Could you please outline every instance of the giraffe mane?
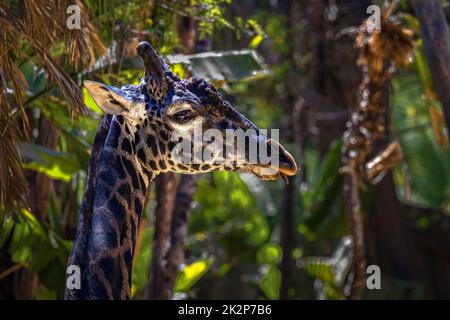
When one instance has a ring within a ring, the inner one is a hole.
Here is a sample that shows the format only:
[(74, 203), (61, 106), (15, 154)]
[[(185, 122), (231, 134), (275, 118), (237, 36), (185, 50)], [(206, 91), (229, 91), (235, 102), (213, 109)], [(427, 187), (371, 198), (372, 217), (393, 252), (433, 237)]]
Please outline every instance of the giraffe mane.
[[(85, 196), (83, 200), (82, 207), (80, 211), (80, 219), (79, 223), (82, 227), (78, 229), (74, 245), (82, 246), (82, 250), (77, 251), (80, 254), (69, 257), (69, 263), (83, 267), (87, 264), (87, 249), (86, 244), (88, 235), (90, 231), (90, 222), (93, 206), (93, 198), (98, 166), (100, 155), (107, 137), (112, 119), (112, 115), (105, 114), (97, 130), (91, 149), (91, 158), (89, 164), (86, 180)], [(69, 290), (66, 290), (66, 299), (73, 295), (78, 296), (81, 292)]]

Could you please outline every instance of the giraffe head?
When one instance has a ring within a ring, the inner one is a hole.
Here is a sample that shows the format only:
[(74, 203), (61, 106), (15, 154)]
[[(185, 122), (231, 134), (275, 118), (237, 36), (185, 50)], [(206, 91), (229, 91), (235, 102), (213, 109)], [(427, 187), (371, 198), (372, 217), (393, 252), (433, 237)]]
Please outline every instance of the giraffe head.
[[(195, 77), (184, 80), (173, 74), (168, 66), (148, 42), (141, 42), (137, 47), (137, 51), (143, 62), (146, 71), (139, 85), (127, 85), (120, 89), (92, 81), (85, 81), (84, 84), (99, 107), (106, 113), (114, 115), (121, 128), (121, 136), (117, 144), (118, 152), (131, 155), (142, 168), (153, 176), (161, 172), (173, 171), (183, 173), (194, 173), (214, 171), (227, 171), (250, 172), (265, 180), (272, 180), (294, 175), (297, 170), (297, 165), (288, 151), (273, 139), (269, 139), (266, 135), (228, 103), (212, 84), (203, 79)], [(266, 161), (262, 161), (259, 154), (265, 150)], [(192, 155), (186, 159), (187, 154)], [(205, 159), (202, 155), (208, 155)]]

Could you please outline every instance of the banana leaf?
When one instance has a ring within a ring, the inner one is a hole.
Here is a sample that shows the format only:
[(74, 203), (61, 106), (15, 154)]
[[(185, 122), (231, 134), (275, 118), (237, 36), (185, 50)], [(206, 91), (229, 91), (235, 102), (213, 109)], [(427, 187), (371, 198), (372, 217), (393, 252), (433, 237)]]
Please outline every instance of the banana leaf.
[[(441, 149), (436, 140), (428, 114), (426, 102), (423, 96), (423, 89), (419, 78), (415, 75), (409, 75), (395, 78), (393, 82), (394, 93), (392, 97), (392, 124), (395, 136), (399, 139), (405, 159), (407, 179), (410, 183), (411, 195), (407, 197), (405, 192), (399, 192), (401, 200), (420, 206), (431, 208), (440, 208), (450, 195), (449, 189), (450, 177), (449, 173), (450, 157), (449, 147)], [(401, 189), (406, 187), (397, 181), (397, 187)]]

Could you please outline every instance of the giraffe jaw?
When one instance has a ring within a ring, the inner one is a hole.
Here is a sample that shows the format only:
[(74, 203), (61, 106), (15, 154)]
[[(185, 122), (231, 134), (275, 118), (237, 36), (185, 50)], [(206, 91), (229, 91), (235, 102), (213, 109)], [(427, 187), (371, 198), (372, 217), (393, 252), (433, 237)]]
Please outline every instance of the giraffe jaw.
[[(260, 178), (261, 180), (266, 181), (272, 181), (282, 179), (287, 185), (288, 183), (288, 177), (290, 176), (294, 176), (295, 174), (290, 173), (292, 172), (286, 173), (286, 171), (280, 170), (277, 172), (273, 174), (267, 174), (263, 173), (260, 167), (254, 167), (250, 169), (252, 173)], [(273, 171), (274, 169), (270, 168), (269, 170)], [(263, 169), (267, 169), (269, 168), (265, 168)]]
[(270, 139), (266, 141), (269, 144), (273, 144), (278, 147), (279, 153), (279, 161), (278, 166), (264, 165), (260, 165), (258, 164), (250, 166), (250, 170), (253, 174), (266, 181), (271, 181), (280, 179), (280, 178), (284, 180), (287, 185), (288, 181), (288, 176), (294, 176), (297, 172), (298, 168), (296, 163), (292, 155), (281, 145), (275, 140)]

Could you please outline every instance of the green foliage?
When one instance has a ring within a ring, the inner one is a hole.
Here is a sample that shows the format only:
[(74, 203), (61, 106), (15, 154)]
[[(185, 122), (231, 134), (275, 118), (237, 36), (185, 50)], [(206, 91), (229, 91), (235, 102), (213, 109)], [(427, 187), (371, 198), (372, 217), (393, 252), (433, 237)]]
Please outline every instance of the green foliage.
[(264, 267), (262, 273), (262, 277), (260, 281), (260, 287), (263, 292), (268, 299), (278, 299), (281, 285), (281, 275), (280, 271), (275, 264), (270, 264)]
[(27, 82), (28, 88), (29, 93), (34, 95), (39, 93), (45, 89), (46, 81), (46, 74), (43, 69), (34, 70), (36, 69), (36, 67), (31, 60), (25, 63), (21, 66), (21, 70)]
[[(86, 170), (89, 162), (90, 144), (93, 140), (102, 112), (83, 88), (83, 101), (89, 110), (89, 114), (76, 119), (68, 112), (67, 103), (64, 97), (48, 78), (46, 72), (31, 58), (20, 65), (28, 88), (26, 105), (32, 112), (32, 128), (36, 137), (21, 146), (23, 165), (26, 169), (44, 174), (54, 181), (45, 218), (25, 219), (20, 212), (16, 221), (1, 217), (0, 244), (7, 244), (14, 263), (25, 263), (27, 268), (38, 275), (40, 281), (37, 289), (36, 298), (62, 298), (64, 270), (70, 244), (63, 238), (72, 238), (76, 226), (78, 209), (81, 203), (85, 185)], [(264, 31), (256, 20), (235, 18), (233, 23), (224, 18), (224, 11), (231, 1), (215, 0), (168, 3), (113, 2), (100, 0), (87, 2), (90, 17), (94, 19), (103, 40), (107, 45), (124, 40), (134, 30), (147, 30), (150, 39), (163, 55), (183, 52), (177, 29), (180, 14), (195, 15), (201, 37), (210, 36), (218, 30), (226, 28), (238, 35), (250, 32), (255, 37), (250, 47), (255, 48), (262, 42)], [(176, 287), (181, 291), (192, 291), (199, 280), (210, 273), (225, 278), (236, 265), (233, 259), (249, 252), (247, 261), (255, 261), (255, 253), (259, 246), (267, 243), (270, 232), (268, 223), (252, 194), (241, 180), (233, 175), (218, 175), (215, 179), (222, 189), (224, 183), (235, 191), (222, 196), (218, 205), (225, 209), (216, 213), (217, 204), (212, 201), (203, 201), (204, 198), (213, 200), (208, 194), (219, 190), (205, 182), (198, 194), (198, 203), (205, 203), (206, 209), (193, 222), (196, 238), (203, 245), (206, 236), (211, 234), (210, 226), (219, 233), (221, 247), (230, 251), (226, 259), (219, 261), (200, 254), (180, 274)], [(152, 229), (147, 227), (142, 234), (141, 247), (135, 259), (132, 282), (132, 296), (140, 297), (148, 281), (148, 268), (151, 255)], [(109, 84), (118, 85), (137, 82), (142, 75), (140, 70), (126, 62), (89, 71), (89, 78)], [(58, 142), (55, 150), (38, 145), (35, 141), (43, 129), (38, 125), (42, 117), (47, 119), (58, 134)], [(62, 43), (55, 43), (52, 54), (64, 62), (66, 49)], [(72, 66), (65, 65), (76, 81), (82, 80)], [(56, 251), (48, 249), (53, 244), (63, 248)], [(211, 270), (216, 264), (221, 268)], [(243, 248), (240, 242), (247, 243)], [(83, 80), (86, 75), (83, 70)]]
[(405, 157), (406, 164), (407, 178), (403, 177), (403, 187), (400, 183), (400, 188), (405, 187), (405, 183), (410, 183), (411, 193), (410, 198), (406, 197), (404, 191), (400, 192), (404, 201), (413, 202), (420, 206), (432, 207), (437, 208), (441, 207), (450, 194), (449, 189), (450, 176), (449, 171), (450, 156), (448, 147), (441, 151), (434, 136), (432, 127), (428, 116), (427, 107), (422, 92), (421, 84), (418, 77), (410, 74), (408, 77), (400, 77), (394, 80), (393, 111), (392, 118), (396, 136), (398, 137)]
[[(269, 235), (269, 231), (267, 223), (252, 194), (248, 188), (236, 174), (226, 172), (214, 173), (212, 184), (205, 180), (198, 181), (198, 191), (195, 198), (197, 205), (190, 221), (191, 228), (194, 233), (202, 231), (214, 232), (222, 244), (234, 254), (243, 253), (247, 246), (257, 246), (267, 241)], [(210, 194), (215, 194), (215, 197), (211, 197)]]
[(298, 260), (299, 267), (303, 268), (309, 276), (315, 278), (315, 290), (319, 299), (342, 299), (344, 296), (344, 292), (347, 282), (347, 278), (352, 262), (352, 241), (350, 237), (343, 237), (332, 253), (330, 257), (309, 257)]
[(327, 259), (319, 258), (310, 258), (304, 263), (304, 267), (308, 274), (313, 277), (317, 278), (327, 283), (334, 283), (334, 277), (331, 264)]
[(151, 259), (153, 228), (145, 228), (143, 232), (142, 237), (140, 244), (140, 249), (138, 253), (137, 257), (134, 262), (133, 268), (132, 285), (132, 297), (143, 293), (148, 281), (148, 271)]
[(2, 234), (3, 241), (6, 236), (10, 237), (9, 251), (12, 261), (16, 263), (23, 263), (30, 270), (39, 275), (40, 282), (46, 289), (56, 291), (61, 296), (64, 290), (65, 269), (68, 256), (71, 249), (71, 242), (62, 239), (54, 230), (44, 227), (34, 215), (24, 208), (15, 218), (15, 222), (12, 217), (0, 216), (4, 228), (2, 233), (6, 231), (6, 234)]
[(40, 146), (24, 143), (21, 149), (21, 153), (24, 160), (23, 166), (27, 169), (43, 173), (53, 179), (69, 182), (74, 174), (81, 169), (80, 165), (75, 155), (66, 153), (62, 153)]
[[(246, 174), (241, 178), (236, 173), (218, 172), (206, 178), (199, 180), (195, 200), (195, 205), (189, 221), (189, 233), (191, 237), (187, 248), (191, 255), (191, 260), (198, 256), (199, 261), (204, 261), (203, 255), (208, 252), (216, 258), (211, 267), (213, 271), (204, 275), (199, 283), (212, 281), (218, 286), (225, 285), (241, 273), (237, 270), (244, 268), (250, 268), (254, 276), (245, 281), (248, 292), (254, 292), (252, 296), (259, 296), (258, 290), (261, 290), (262, 296), (267, 298), (278, 297), (281, 281), (281, 277), (278, 265), (281, 259), (281, 248), (274, 242), (270, 240), (271, 226), (269, 213), (258, 200), (258, 195), (247, 183), (251, 183)], [(227, 292), (221, 292), (220, 296), (228, 297)], [(209, 237), (213, 237), (214, 241), (210, 242)], [(191, 290), (196, 292), (196, 285)], [(233, 281), (243, 281), (237, 279)]]
[(280, 246), (276, 244), (272, 243), (267, 243), (259, 249), (258, 249), (256, 257), (256, 261), (260, 264), (276, 264), (280, 262), (282, 254), (282, 250)]
[(177, 292), (188, 292), (193, 285), (207, 272), (213, 263), (213, 259), (210, 258), (206, 259), (202, 259), (192, 263), (184, 266), (177, 276), (174, 291)]
[(332, 144), (324, 158), (320, 163), (317, 152), (311, 149), (307, 149), (305, 153), (306, 162), (305, 164), (309, 179), (301, 194), (303, 204), (305, 213), (301, 223), (298, 227), (298, 231), (303, 235), (310, 240), (314, 240), (321, 236), (332, 236), (339, 238), (347, 233), (347, 228), (344, 210), (343, 195), (343, 175), (338, 172), (342, 166), (341, 155), (342, 140), (338, 140)]
[(86, 88), (83, 88), (82, 90), (83, 94), (83, 98), (84, 102), (89, 109), (93, 112), (100, 114), (102, 114), (102, 111), (95, 102), (88, 92)]
[(257, 251), (256, 258), (256, 262), (261, 265), (260, 270), (260, 279), (259, 286), (267, 299), (278, 299), (281, 285), (281, 273), (277, 265), (281, 262), (282, 250), (280, 246), (274, 243), (269, 242), (263, 246)]
[[(222, 5), (231, 3), (231, 0), (204, 0), (199, 3), (200, 7), (199, 14), (204, 18), (200, 20), (198, 27), (200, 35), (200, 38), (204, 38), (206, 35), (210, 35), (214, 32), (214, 27), (220, 28), (227, 27), (232, 27), (232, 24), (225, 19), (223, 15), (224, 9), (223, 11)], [(193, 5), (194, 3), (198, 1), (194, 1)]]
[[(281, 128), (284, 135), (286, 114), (282, 112), (289, 90), (290, 73), (311, 61), (329, 64), (328, 60), (315, 59), (316, 52), (303, 52), (292, 59), (292, 45), (289, 18), (274, 10), (273, 0), (255, 4), (256, 10), (248, 17), (233, 16), (226, 11), (233, 2), (229, 0), (125, 1), (87, 0), (87, 7), (105, 45), (123, 44), (125, 52), (134, 46), (131, 40), (148, 38), (163, 55), (187, 53), (178, 33), (182, 17), (194, 17), (199, 38), (211, 40), (214, 50), (223, 50), (247, 48), (268, 56), (275, 55), (275, 65), (270, 68), (271, 76), (251, 82), (245, 81), (256, 68), (261, 69), (248, 49), (239, 58), (234, 57), (200, 58), (188, 69), (177, 63), (171, 66), (179, 76), (184, 77), (198, 69), (207, 68), (231, 82), (223, 86), (223, 92), (235, 107), (261, 128)], [(53, 180), (44, 215), (38, 216), (24, 209), (11, 216), (5, 216), (0, 203), (0, 247), (10, 261), (6, 268), (17, 265), (27, 269), (38, 276), (36, 299), (54, 299), (63, 297), (65, 266), (73, 237), (84, 190), (91, 144), (103, 113), (84, 88), (83, 100), (90, 113), (76, 119), (69, 113), (67, 101), (34, 56), (25, 47), (23, 57), (17, 57), (27, 90), (24, 95), (26, 110), (30, 115), (30, 141), (20, 145), (24, 169), (44, 174)], [(281, 286), (280, 264), (283, 252), (279, 244), (283, 211), (284, 188), (281, 182), (263, 182), (251, 175), (232, 173), (205, 174), (199, 181), (189, 221), (189, 230), (186, 245), (186, 260), (176, 280), (176, 291), (190, 298), (227, 298), (278, 299)], [(344, 208), (341, 150), (342, 142), (339, 136), (324, 155), (317, 151), (314, 138), (308, 136), (299, 155), (298, 144), (289, 145), (302, 169), (294, 184), (294, 250), (289, 252), (298, 265), (292, 272), (293, 283), (289, 294), (293, 298), (342, 298), (349, 266), (350, 256), (337, 249), (328, 257), (308, 257), (329, 253), (338, 240), (349, 234)], [(419, 39), (415, 53), (415, 69), (395, 78), (393, 84), (391, 124), (392, 138), (400, 141), (406, 162), (394, 170), (398, 195), (402, 201), (415, 206), (450, 210), (450, 153), (448, 143), (440, 146), (436, 132), (436, 124), (431, 119), (430, 110), (440, 112), (442, 108), (434, 95), (430, 72)], [(87, 78), (118, 86), (139, 81), (143, 71), (127, 57), (115, 64), (81, 74), (73, 65), (67, 63), (66, 48), (62, 41), (49, 50), (52, 56), (77, 81)], [(141, 235), (140, 248), (133, 259), (132, 298), (141, 298), (147, 284), (154, 228), (146, 227)], [(36, 144), (46, 129), (39, 122), (44, 118), (49, 122), (58, 136), (56, 147), (52, 149)], [(434, 216), (418, 216), (414, 226), (425, 233), (438, 219)], [(297, 33), (310, 26), (302, 22), (295, 26)], [(417, 30), (418, 23), (410, 15), (408, 22)], [(323, 54), (329, 54), (328, 42), (324, 42)], [(307, 77), (309, 69), (301, 70), (300, 78)], [(144, 214), (152, 215), (154, 207), (150, 206)], [(445, 127), (441, 124), (437, 131), (445, 134)], [(326, 91), (330, 83), (324, 81)], [(300, 183), (300, 173), (305, 177)], [(306, 89), (299, 83), (299, 90)]]

